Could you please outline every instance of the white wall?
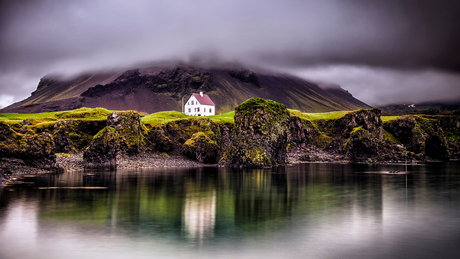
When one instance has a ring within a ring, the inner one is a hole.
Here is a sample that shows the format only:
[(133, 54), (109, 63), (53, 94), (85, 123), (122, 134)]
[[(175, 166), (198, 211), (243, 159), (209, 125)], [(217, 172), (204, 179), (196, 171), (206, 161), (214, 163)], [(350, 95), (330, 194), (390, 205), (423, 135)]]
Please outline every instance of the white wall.
[(191, 96), (189, 100), (185, 103), (185, 112), (183, 112), (187, 115), (196, 116), (210, 116), (215, 115), (215, 107), (210, 105), (201, 105), (194, 96)]

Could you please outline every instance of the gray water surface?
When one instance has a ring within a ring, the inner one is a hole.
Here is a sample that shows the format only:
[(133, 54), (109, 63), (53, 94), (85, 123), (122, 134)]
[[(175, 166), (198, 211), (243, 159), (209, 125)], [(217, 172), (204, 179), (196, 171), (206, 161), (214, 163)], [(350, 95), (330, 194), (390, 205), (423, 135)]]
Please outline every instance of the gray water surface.
[(33, 183), (30, 188), (0, 189), (0, 258), (227, 258), (460, 258), (460, 162), (408, 166), (409, 174), (389, 174), (388, 171), (405, 170), (403, 165), (301, 164), (273, 169), (255, 170), (236, 170), (225, 168), (178, 168), (131, 170), (119, 170), (115, 172), (76, 172), (26, 178)]

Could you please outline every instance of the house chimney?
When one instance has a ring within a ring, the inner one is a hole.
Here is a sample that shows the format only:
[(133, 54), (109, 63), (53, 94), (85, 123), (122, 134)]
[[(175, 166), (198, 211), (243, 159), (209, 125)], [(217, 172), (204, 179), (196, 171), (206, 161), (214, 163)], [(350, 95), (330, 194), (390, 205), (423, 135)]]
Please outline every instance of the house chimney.
[(203, 97), (203, 92), (200, 92), (200, 96)]

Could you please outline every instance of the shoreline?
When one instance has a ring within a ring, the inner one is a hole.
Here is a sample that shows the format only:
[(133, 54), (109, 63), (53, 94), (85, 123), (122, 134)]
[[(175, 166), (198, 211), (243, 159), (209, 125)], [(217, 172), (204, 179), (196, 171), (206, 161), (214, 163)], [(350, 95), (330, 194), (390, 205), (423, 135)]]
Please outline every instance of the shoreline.
[[(45, 168), (38, 168), (27, 166), (22, 160), (15, 158), (0, 158), (0, 186), (9, 185), (23, 176), (29, 175), (47, 174), (69, 172), (75, 172), (89, 170), (84, 168), (83, 157), (83, 152), (71, 154), (57, 154), (55, 167)], [(187, 167), (191, 168), (202, 167), (216, 167), (220, 165), (216, 164), (205, 164), (188, 158), (184, 156), (164, 156), (156, 154), (151, 154), (146, 153), (133, 157), (121, 156), (117, 157), (117, 166), (116, 170), (121, 169), (161, 168), (172, 167)], [(328, 159), (312, 161), (301, 160), (296, 156), (289, 156), (286, 166), (307, 163), (332, 163), (345, 164), (349, 163), (364, 164), (405, 164), (405, 161), (353, 161), (340, 159), (336, 160), (332, 159)], [(433, 161), (408, 161), (407, 165), (415, 165), (423, 163), (443, 162), (441, 161), (431, 160)], [(451, 162), (460, 161), (460, 160), (455, 159)]]
[[(71, 156), (61, 157), (57, 157), (56, 162), (56, 167), (52, 168), (37, 168), (26, 166), (22, 160), (14, 158), (0, 158), (0, 188), (21, 186), (28, 183), (21, 181), (32, 175), (49, 174), (57, 174), (67, 172), (83, 172), (86, 170), (98, 170), (96, 169), (84, 169), (82, 158), (82, 152)], [(120, 157), (117, 161), (117, 170), (130, 169), (164, 168), (179, 167), (187, 168), (208, 167), (218, 167), (218, 164), (205, 164), (197, 161), (191, 160), (183, 156), (172, 156), (168, 157), (164, 156), (151, 154), (149, 155), (144, 154), (137, 157)], [(321, 164), (325, 163), (346, 164), (352, 163), (356, 164), (379, 165), (404, 165), (406, 161), (380, 161), (376, 162), (356, 161), (343, 160), (329, 161), (313, 161), (289, 160), (285, 166), (289, 166), (299, 164)], [(442, 161), (432, 160), (430, 161), (410, 161), (406, 165), (415, 165), (427, 163), (447, 163)], [(453, 159), (448, 162), (459, 162), (460, 159)]]

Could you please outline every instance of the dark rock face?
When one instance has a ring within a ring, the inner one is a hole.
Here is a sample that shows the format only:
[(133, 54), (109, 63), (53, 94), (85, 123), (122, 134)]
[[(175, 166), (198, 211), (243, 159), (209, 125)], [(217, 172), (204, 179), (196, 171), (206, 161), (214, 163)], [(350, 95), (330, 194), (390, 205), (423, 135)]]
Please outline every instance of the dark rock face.
[(231, 142), (224, 154), (220, 162), (222, 164), (243, 167), (247, 167), (260, 168), (285, 164), (287, 159), (287, 152), (286, 150), (289, 139), (289, 122), (290, 114), (284, 105), (271, 101), (258, 98), (252, 98), (245, 102), (235, 108), (235, 125), (230, 138)]
[(384, 139), (384, 135), (383, 124), (381, 120), (381, 111), (378, 109), (362, 109), (355, 112), (352, 112), (347, 114), (341, 118), (336, 120), (332, 120), (326, 123), (324, 120), (318, 123), (319, 128), (328, 136), (338, 136), (342, 138), (346, 139), (350, 138), (350, 134), (355, 128), (360, 127), (366, 130), (375, 137), (379, 139)]
[(346, 145), (345, 152), (346, 150), (346, 156), (354, 160), (364, 160), (369, 158), (374, 157), (378, 154), (379, 148), (379, 144), (376, 138), (368, 131), (361, 128), (362, 129), (356, 130), (351, 133), (350, 139)]
[(290, 119), (290, 141), (291, 145), (295, 145), (295, 144), (299, 145), (303, 144), (307, 145), (312, 144), (314, 143), (316, 138), (320, 136), (320, 134), (310, 121), (300, 118), (297, 116), (291, 116)]
[(20, 148), (20, 152), (19, 156), (25, 163), (34, 167), (41, 167), (54, 166), (56, 160), (56, 156), (53, 150), (53, 139), (50, 133), (42, 133), (29, 136), (25, 136), (22, 141), (23, 141), (22, 147)]
[(182, 97), (190, 94), (195, 91), (201, 91), (205, 92), (215, 89), (215, 85), (213, 83), (213, 78), (210, 72), (187, 66), (180, 65), (175, 68), (166, 70), (156, 74), (142, 74), (139, 69), (129, 70), (120, 75), (114, 82), (106, 85), (97, 85), (87, 90), (80, 95), (83, 97), (100, 97), (112, 92), (115, 94), (127, 95), (134, 91), (138, 86), (144, 86), (156, 93), (161, 93), (166, 94), (178, 100)]
[(134, 156), (138, 154), (140, 150), (141, 138), (141, 131), (140, 116), (137, 112), (127, 111), (125, 112), (114, 112), (108, 115), (107, 120), (107, 126), (115, 129), (118, 135), (119, 141), (119, 150), (130, 156)]
[(406, 146), (408, 150), (417, 153), (421, 153), (423, 150), (423, 144), (425, 139), (421, 131), (416, 129), (417, 122), (414, 118), (410, 117), (405, 117), (385, 123), (384, 128), (393, 135)]
[(183, 153), (188, 157), (192, 159), (197, 160), (204, 163), (212, 164), (217, 162), (219, 158), (219, 148), (216, 142), (210, 139), (204, 132), (199, 132), (194, 134), (191, 138), (184, 143), (183, 148)]
[(436, 159), (444, 161), (448, 161), (450, 156), (449, 151), (448, 145), (443, 133), (442, 129), (438, 128), (435, 133), (432, 134), (428, 136), (425, 142), (425, 155), (434, 159)]
[(161, 152), (169, 152), (173, 150), (174, 146), (173, 142), (165, 133), (165, 132), (162, 127), (154, 127), (149, 133), (147, 136), (147, 146), (152, 149)]
[(438, 126), (444, 130), (444, 131), (455, 132), (460, 132), (460, 116), (440, 116), (438, 120)]
[(85, 164), (85, 168), (105, 169), (109, 169), (111, 170), (116, 168), (116, 158), (119, 148), (119, 140), (118, 135), (115, 129), (111, 127), (106, 127), (93, 137), (92, 142), (83, 155), (83, 160)]
[(55, 127), (57, 130), (53, 137), (54, 147), (53, 151), (56, 153), (70, 153), (74, 151), (73, 145), (69, 135), (69, 130), (65, 121), (56, 124)]
[(227, 73), (232, 77), (238, 79), (243, 82), (246, 83), (252, 84), (255, 86), (260, 87), (258, 79), (257, 74), (252, 71), (248, 70), (231, 70)]

